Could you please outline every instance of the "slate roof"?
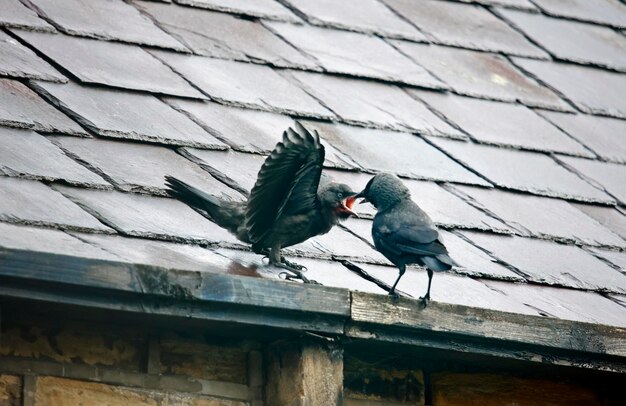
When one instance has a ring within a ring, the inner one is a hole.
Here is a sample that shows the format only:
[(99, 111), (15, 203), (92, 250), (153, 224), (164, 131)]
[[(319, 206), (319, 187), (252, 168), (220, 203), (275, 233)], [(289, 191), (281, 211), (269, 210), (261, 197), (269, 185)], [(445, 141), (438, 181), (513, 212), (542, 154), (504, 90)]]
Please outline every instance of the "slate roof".
[[(203, 216), (165, 194), (163, 175), (170, 174), (213, 194), (244, 200), (265, 157), (294, 119), (319, 130), (327, 150), (327, 174), (360, 190), (375, 171), (393, 171), (404, 178), (414, 197), (441, 228), (457, 268), (435, 276), (432, 291), (434, 301), (512, 312), (626, 327), (626, 36), (626, 5), (616, 0), (571, 1), (541, 0), (418, 1), (400, 0), (236, 0), (176, 0), (165, 2), (130, 0), (0, 0), (0, 235), (0, 247), (202, 271), (231, 273), (233, 261), (241, 264), (237, 273), (287, 284), (245, 246)], [(308, 267), (308, 277), (330, 286), (382, 294), (382, 288), (339, 262), (347, 258), (378, 280), (391, 285), (398, 272), (370, 245), (371, 207), (363, 205), (361, 219), (351, 219), (327, 234), (286, 250), (287, 254)], [(426, 290), (426, 271), (412, 267), (398, 287), (406, 295), (417, 297)]]

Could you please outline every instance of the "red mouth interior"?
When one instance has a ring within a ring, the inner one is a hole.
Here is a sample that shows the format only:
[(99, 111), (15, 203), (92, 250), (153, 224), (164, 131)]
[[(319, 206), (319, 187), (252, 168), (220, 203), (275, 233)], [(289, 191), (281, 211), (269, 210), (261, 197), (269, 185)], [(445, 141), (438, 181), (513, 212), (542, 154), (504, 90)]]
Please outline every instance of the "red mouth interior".
[(340, 202), (339, 206), (337, 207), (336, 211), (342, 215), (347, 217), (352, 215), (353, 216), (358, 216), (352, 209), (352, 207), (357, 199), (353, 196), (349, 196)]
[(350, 196), (345, 199), (345, 203), (344, 204), (347, 208), (351, 210), (356, 200), (355, 196)]

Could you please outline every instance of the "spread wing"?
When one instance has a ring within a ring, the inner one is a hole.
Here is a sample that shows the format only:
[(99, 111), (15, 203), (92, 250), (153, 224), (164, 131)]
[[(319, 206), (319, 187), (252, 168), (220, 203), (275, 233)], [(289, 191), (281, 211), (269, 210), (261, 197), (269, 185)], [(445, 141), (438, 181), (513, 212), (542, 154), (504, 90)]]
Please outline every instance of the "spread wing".
[(246, 224), (251, 242), (258, 242), (270, 231), (274, 223), (284, 214), (299, 214), (316, 208), (318, 187), (325, 155), (324, 148), (321, 144), (317, 132), (313, 135), (296, 121), (296, 131), (290, 128), (283, 133), (283, 140), (278, 143), (259, 171), (256, 183), (251, 191), (246, 212)]

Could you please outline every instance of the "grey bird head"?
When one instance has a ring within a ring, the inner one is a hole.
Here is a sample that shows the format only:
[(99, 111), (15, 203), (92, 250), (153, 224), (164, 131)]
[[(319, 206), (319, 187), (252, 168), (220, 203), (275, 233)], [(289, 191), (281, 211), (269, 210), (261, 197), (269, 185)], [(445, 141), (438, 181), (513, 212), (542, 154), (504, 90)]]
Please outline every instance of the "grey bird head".
[(375, 206), (378, 211), (383, 211), (406, 199), (410, 199), (410, 193), (408, 189), (395, 174), (388, 173), (379, 173), (370, 180), (363, 191), (357, 194), (354, 198), (363, 198), (363, 202), (369, 201)]
[(320, 187), (318, 193), (318, 197), (323, 209), (330, 210), (339, 220), (344, 220), (351, 216), (357, 216), (357, 214), (351, 210), (355, 200), (356, 193), (347, 185), (338, 183), (330, 182)]

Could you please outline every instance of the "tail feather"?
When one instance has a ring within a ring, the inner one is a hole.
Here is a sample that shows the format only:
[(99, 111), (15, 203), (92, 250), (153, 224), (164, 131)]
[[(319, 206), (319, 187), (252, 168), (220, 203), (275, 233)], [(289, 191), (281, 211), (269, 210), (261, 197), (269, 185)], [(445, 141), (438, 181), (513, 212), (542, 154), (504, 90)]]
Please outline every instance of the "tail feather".
[(200, 210), (208, 214), (211, 219), (220, 226), (230, 231), (240, 238), (240, 228), (243, 224), (245, 213), (245, 204), (242, 202), (234, 202), (221, 199), (215, 196), (202, 191), (172, 176), (165, 176), (166, 182), (167, 192), (170, 196), (183, 202), (195, 209)]
[(443, 271), (451, 269), (453, 266), (458, 265), (448, 255), (442, 254), (435, 257), (429, 256), (422, 257), (421, 260), (424, 264), (427, 267), (433, 271)]
[(168, 186), (167, 192), (170, 196), (183, 202), (194, 208), (205, 211), (210, 215), (217, 209), (220, 207), (220, 199), (214, 196), (204, 192), (172, 176), (165, 176), (167, 188)]

